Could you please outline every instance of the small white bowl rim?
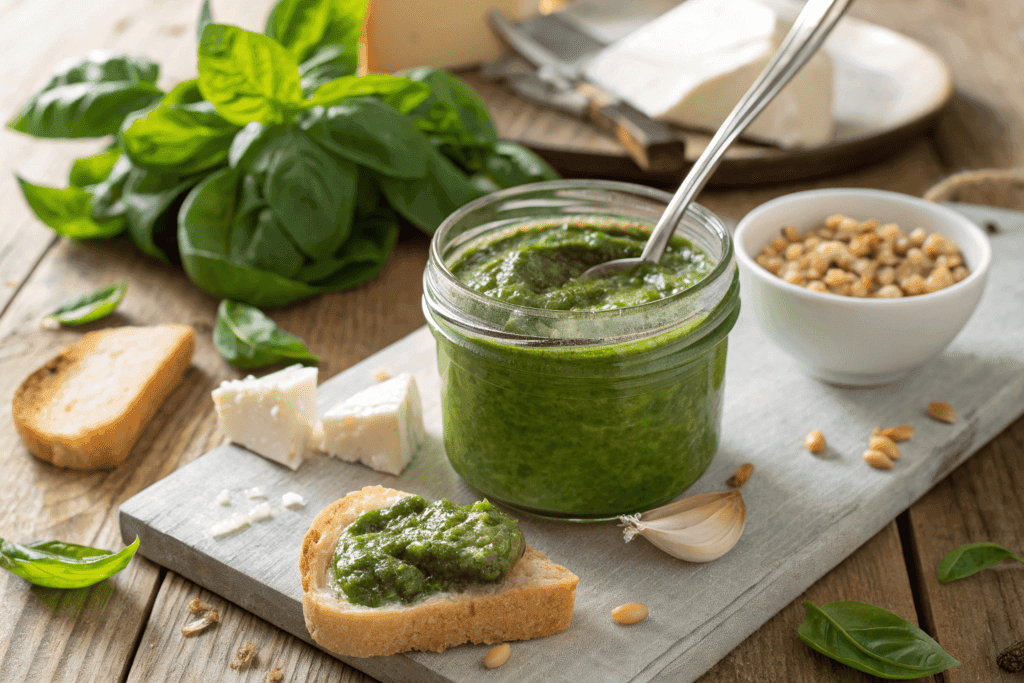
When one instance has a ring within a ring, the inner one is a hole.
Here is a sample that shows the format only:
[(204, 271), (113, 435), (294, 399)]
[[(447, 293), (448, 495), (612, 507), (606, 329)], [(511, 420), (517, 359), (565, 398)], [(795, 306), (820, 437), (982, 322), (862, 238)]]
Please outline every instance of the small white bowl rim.
[[(824, 188), (787, 194), (760, 205), (745, 215), (738, 224), (733, 234), (734, 250), (737, 259), (743, 263), (751, 274), (764, 282), (795, 295), (843, 306), (873, 306), (897, 308), (921, 305), (922, 300), (937, 303), (945, 298), (956, 295), (961, 291), (986, 276), (992, 259), (991, 244), (982, 230), (971, 220), (948, 207), (913, 196), (893, 191), (864, 188)], [(802, 200), (822, 199), (828, 197), (869, 198), (886, 200), (915, 206), (940, 215), (944, 221), (961, 224), (973, 238), (980, 248), (980, 260), (965, 279), (946, 288), (922, 295), (893, 298), (856, 297), (817, 292), (788, 282), (764, 269), (742, 246), (742, 234), (760, 215), (779, 206)]]

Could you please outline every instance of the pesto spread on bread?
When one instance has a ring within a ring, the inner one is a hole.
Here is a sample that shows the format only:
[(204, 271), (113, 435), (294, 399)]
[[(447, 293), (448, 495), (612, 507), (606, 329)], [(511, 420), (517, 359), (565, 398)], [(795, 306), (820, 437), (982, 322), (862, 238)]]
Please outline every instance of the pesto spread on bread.
[(516, 520), (498, 511), (486, 500), (462, 507), (444, 499), (428, 504), (421, 496), (408, 496), (387, 507), (364, 512), (341, 534), (332, 562), (335, 587), (339, 595), (354, 604), (376, 607), (394, 603), (408, 604), (434, 593), (454, 591), (473, 585), (496, 583), (502, 580), (524, 553), (525, 541)]

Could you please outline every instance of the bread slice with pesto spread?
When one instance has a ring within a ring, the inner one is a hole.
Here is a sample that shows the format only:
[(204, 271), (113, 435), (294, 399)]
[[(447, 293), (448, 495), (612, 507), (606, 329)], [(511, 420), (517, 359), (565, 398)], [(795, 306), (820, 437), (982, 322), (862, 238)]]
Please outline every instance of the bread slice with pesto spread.
[(471, 586), (457, 592), (437, 593), (409, 605), (394, 604), (376, 608), (349, 603), (333, 586), (331, 564), (341, 532), (364, 512), (389, 506), (410, 493), (370, 485), (327, 506), (315, 519), (303, 540), (300, 563), (303, 591), (303, 610), (307, 629), (315, 642), (336, 654), (359, 657), (389, 655), (409, 650), (440, 651), (464, 643), (497, 643), (545, 636), (567, 629), (571, 621), (578, 577), (568, 570), (549, 561), (545, 555), (527, 545), (525, 552), (505, 578), (496, 584)]

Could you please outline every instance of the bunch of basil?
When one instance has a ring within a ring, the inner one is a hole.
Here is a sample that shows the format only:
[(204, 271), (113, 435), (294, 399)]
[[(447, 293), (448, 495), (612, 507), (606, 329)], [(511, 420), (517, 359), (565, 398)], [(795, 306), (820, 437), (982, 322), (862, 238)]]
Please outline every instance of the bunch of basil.
[(43, 187), (18, 178), (25, 198), (40, 220), (70, 239), (112, 238), (126, 231), (140, 250), (164, 262), (180, 262), (195, 284), (218, 296), (262, 307), (279, 305), (325, 291), (355, 286), (380, 271), (397, 237), (399, 215), (430, 234), (451, 211), (494, 189), (556, 177), (544, 162), (521, 146), (500, 141), (482, 100), (468, 85), (444, 70), (423, 67), (401, 74), (355, 76), (359, 35), (367, 0), (280, 0), (269, 15), (264, 35), (212, 22), (208, 0), (201, 9), (197, 78), (181, 83), (165, 94), (156, 87), (159, 65), (145, 58), (95, 53), (60, 69), (8, 124), (8, 128), (44, 138), (117, 137), (105, 152), (74, 162), (67, 188)]

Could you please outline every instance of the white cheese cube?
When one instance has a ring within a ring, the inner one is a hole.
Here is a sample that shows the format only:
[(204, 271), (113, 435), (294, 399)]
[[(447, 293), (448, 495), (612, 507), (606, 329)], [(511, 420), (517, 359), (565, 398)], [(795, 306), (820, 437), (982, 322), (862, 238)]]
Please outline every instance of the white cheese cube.
[[(684, 126), (715, 131), (770, 60), (791, 25), (758, 0), (689, 0), (606, 48), (588, 64), (585, 70), (588, 78), (614, 92), (650, 116)], [(824, 51), (813, 57), (744, 132), (746, 136), (788, 147), (822, 145), (832, 139), (833, 68)]]
[(296, 470), (304, 460), (310, 440), (312, 426), (316, 419), (316, 394), (317, 368), (295, 365), (257, 379), (251, 375), (241, 380), (226, 381), (212, 392), (221, 429), (232, 441), (262, 456)]
[(323, 433), (320, 450), (349, 462), (360, 462), (378, 471), (398, 475), (425, 439), (420, 399), (413, 377), (406, 372), (354, 395), (329, 409), (321, 419)]

